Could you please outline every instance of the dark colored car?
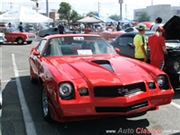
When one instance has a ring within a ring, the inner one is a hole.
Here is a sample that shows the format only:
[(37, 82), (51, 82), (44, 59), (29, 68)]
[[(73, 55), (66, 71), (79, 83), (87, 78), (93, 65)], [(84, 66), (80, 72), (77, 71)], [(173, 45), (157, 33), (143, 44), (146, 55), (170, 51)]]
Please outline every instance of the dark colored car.
[[(180, 29), (178, 26), (179, 23), (177, 22), (180, 22), (180, 17), (174, 16), (163, 26), (166, 32), (165, 35), (166, 35), (165, 40), (166, 38), (166, 46), (168, 53), (168, 55), (165, 55), (165, 64), (164, 71), (168, 74), (170, 78), (174, 88), (178, 88), (180, 84), (180, 40)], [(128, 32), (118, 36), (115, 40), (110, 43), (115, 47), (120, 49), (120, 55), (126, 56), (129, 57), (134, 58), (134, 50), (133, 39), (137, 32)], [(154, 33), (148, 30), (145, 34), (145, 37), (146, 35), (148, 39), (149, 34), (150, 35)], [(150, 57), (150, 53), (148, 50), (148, 58)]]
[[(127, 32), (120, 35), (114, 40), (109, 43), (112, 44), (115, 48), (119, 48), (120, 49), (120, 53), (121, 55), (129, 57), (134, 58), (134, 53), (135, 53), (134, 49), (133, 40), (134, 36), (139, 32), (134, 32), (135, 31), (131, 32)], [(149, 31), (148, 30), (145, 34), (145, 37), (148, 38), (148, 36), (149, 36), (155, 32)]]
[[(44, 30), (40, 30), (39, 33), (39, 37), (44, 37), (50, 35), (58, 34), (58, 28), (56, 27), (51, 27), (53, 28), (49, 28)], [(67, 28), (65, 28), (65, 32), (66, 34), (70, 34), (74, 32), (72, 31)]]
[(25, 32), (35, 32), (36, 31), (33, 24), (26, 24), (24, 27)]

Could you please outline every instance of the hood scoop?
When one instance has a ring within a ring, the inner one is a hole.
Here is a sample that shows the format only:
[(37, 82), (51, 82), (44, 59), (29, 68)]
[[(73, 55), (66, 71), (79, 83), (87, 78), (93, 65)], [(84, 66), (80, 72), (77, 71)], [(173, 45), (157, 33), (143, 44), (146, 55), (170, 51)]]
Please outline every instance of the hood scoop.
[(101, 66), (111, 71), (111, 72), (115, 72), (114, 71), (109, 61), (105, 60), (93, 60), (90, 62), (92, 62)]

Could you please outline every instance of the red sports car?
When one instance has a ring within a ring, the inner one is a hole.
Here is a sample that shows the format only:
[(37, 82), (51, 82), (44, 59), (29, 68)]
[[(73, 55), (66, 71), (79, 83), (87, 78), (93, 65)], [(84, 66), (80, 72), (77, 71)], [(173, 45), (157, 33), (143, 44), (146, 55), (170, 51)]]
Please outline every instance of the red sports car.
[(143, 62), (121, 56), (117, 53), (119, 50), (112, 47), (108, 42), (98, 35), (84, 34), (66, 34), (58, 35), (45, 36), (37, 46), (31, 49), (29, 58), (30, 70), (30, 78), (32, 83), (38, 82), (42, 87), (42, 109), (45, 120), (50, 121), (54, 120), (61, 122), (83, 120), (100, 117), (115, 116), (127, 116), (158, 109), (159, 106), (167, 104), (171, 102), (174, 93), (168, 77), (164, 72), (150, 65)]

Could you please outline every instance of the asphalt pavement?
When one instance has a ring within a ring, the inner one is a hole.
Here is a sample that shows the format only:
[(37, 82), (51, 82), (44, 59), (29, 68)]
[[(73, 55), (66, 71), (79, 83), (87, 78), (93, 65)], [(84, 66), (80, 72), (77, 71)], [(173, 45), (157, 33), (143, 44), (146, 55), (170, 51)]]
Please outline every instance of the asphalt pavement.
[(162, 106), (157, 111), (151, 111), (146, 114), (142, 116), (133, 118), (113, 117), (82, 121), (62, 123), (48, 123), (43, 119), (41, 107), (41, 92), (39, 86), (31, 84), (29, 78), (29, 67), (28, 58), (30, 49), (38, 44), (37, 40), (30, 45), (25, 45), (7, 44), (0, 46), (0, 76), (1, 82), (2, 104), (2, 108), (0, 112), (0, 135), (113, 135), (117, 134), (122, 135), (122, 134), (129, 135), (180, 135), (180, 117), (177, 115), (180, 114), (180, 91), (176, 91), (171, 104)]

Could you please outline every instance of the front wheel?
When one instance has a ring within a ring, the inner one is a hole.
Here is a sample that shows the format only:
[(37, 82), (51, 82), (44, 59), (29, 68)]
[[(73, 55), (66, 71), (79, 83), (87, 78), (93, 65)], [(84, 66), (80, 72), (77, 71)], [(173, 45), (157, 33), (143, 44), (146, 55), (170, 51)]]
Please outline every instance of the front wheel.
[(31, 41), (27, 41), (27, 44), (31, 44), (33, 42)]
[(42, 107), (44, 119), (48, 122), (52, 122), (53, 121), (50, 113), (49, 106), (49, 101), (45, 87), (43, 85), (42, 90)]
[(22, 38), (17, 38), (17, 41), (16, 39), (17, 44), (21, 45), (25, 43), (24, 42)]

